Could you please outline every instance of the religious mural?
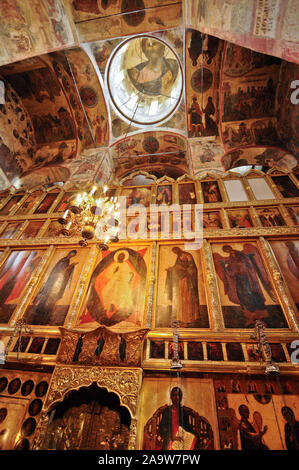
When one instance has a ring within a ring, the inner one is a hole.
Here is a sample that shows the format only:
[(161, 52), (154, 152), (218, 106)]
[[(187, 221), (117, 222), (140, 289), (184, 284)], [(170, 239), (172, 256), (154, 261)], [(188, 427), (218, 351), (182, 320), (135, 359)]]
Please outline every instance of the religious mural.
[(283, 241), (271, 241), (271, 246), (281, 269), (287, 285), (296, 304), (299, 308), (299, 294), (298, 290), (299, 272), (299, 244), (298, 240), (287, 240)]
[[(112, 182), (114, 171), (114, 163), (111, 156), (109, 151), (106, 151), (102, 157), (101, 158), (97, 172), (95, 176), (95, 180), (96, 184), (101, 185), (103, 185), (109, 182)], [(112, 197), (112, 194), (109, 196)]]
[(13, 251), (1, 267), (0, 272), (0, 323), (8, 323), (22, 295), (25, 291), (25, 289), (34, 271), (41, 261), (43, 250), (20, 250), (16, 251)]
[(186, 30), (186, 75), (187, 97), (188, 123), (188, 137), (213, 136), (218, 136), (219, 133), (218, 128), (219, 117), (217, 109), (218, 100), (219, 62), (221, 56), (220, 51), (224, 44), (217, 38), (203, 34), (196, 30)]
[(298, 13), (296, 0), (286, 0), (283, 5), (278, 0), (270, 0), (269, 2), (259, 1), (255, 7), (255, 4), (246, 0), (202, 0), (193, 0), (188, 1), (186, 14), (186, 26), (198, 29), (204, 33), (211, 34), (226, 40), (257, 51), (284, 58), (287, 60), (298, 63), (298, 48), (297, 50), (298, 33), (296, 26), (298, 18)]
[(63, 325), (82, 269), (85, 262), (88, 250), (84, 249), (76, 250), (78, 249), (57, 249), (39, 285), (38, 290), (35, 294), (31, 303), (28, 307), (25, 313), (25, 318), (28, 323), (34, 325), (48, 325), (52, 326), (59, 325)]
[[(100, 39), (113, 38), (126, 35), (131, 32), (135, 34), (159, 30), (161, 27), (167, 29), (176, 27), (180, 24), (182, 15), (182, 3), (175, 0), (161, 0), (158, 5), (151, 0), (124, 0), (117, 2), (113, 0), (109, 1), (87, 0), (73, 0), (72, 3), (74, 19), (76, 24), (77, 31), (82, 42), (96, 41)], [(89, 19), (92, 19), (92, 26), (90, 23)]]
[(291, 85), (293, 81), (297, 79), (298, 75), (299, 65), (297, 64), (291, 63), (284, 61), (281, 67), (280, 76), (284, 78), (280, 80), (277, 92), (277, 100), (278, 104), (277, 109), (277, 117), (280, 124), (278, 129), (279, 137), (289, 151), (295, 155), (298, 155), (299, 147), (298, 143), (299, 131), (297, 123), (299, 118), (298, 106), (294, 105), (292, 102), (291, 97), (294, 90)]
[(200, 175), (203, 170), (213, 170), (219, 172), (223, 172), (223, 168), (222, 157), (225, 151), (224, 147), (219, 137), (215, 139), (206, 137), (200, 137), (189, 140), (189, 146), (190, 150), (189, 155), (190, 163), (190, 167), (191, 174), (195, 175)]
[(28, 172), (18, 179), (18, 187), (25, 189), (30, 189), (36, 186), (53, 184), (59, 182), (65, 182), (69, 178), (70, 172), (68, 168), (61, 166), (55, 165), (37, 169), (31, 172)]
[[(78, 155), (76, 159), (69, 161), (66, 165), (70, 173), (69, 180), (74, 181), (80, 180), (82, 182), (84, 181), (89, 182), (94, 180), (98, 172), (101, 171), (100, 168), (101, 164), (105, 161), (106, 152), (99, 150), (87, 156), (82, 155)], [(107, 176), (108, 179), (111, 176), (108, 171)], [(105, 177), (104, 183), (107, 181)], [(108, 169), (106, 165), (106, 170)]]
[(145, 294), (148, 264), (149, 260), (149, 247), (140, 247), (128, 248), (124, 247), (113, 250), (104, 251), (100, 257), (98, 262), (92, 273), (83, 309), (78, 322), (78, 326), (94, 322), (99, 325), (125, 327), (142, 326), (145, 301)]
[[(221, 92), (222, 134), (226, 148), (253, 145), (279, 145), (280, 141), (277, 131), (275, 100), (275, 92), (278, 84), (281, 60), (274, 57), (257, 53), (234, 44), (227, 44), (223, 64), (223, 71), (221, 83)], [(229, 121), (230, 125), (223, 125)]]
[[(85, 51), (79, 49), (73, 49), (67, 52), (68, 63), (71, 64), (71, 71), (76, 81), (76, 85), (79, 91), (81, 101), (84, 107), (85, 119), (86, 115), (89, 122), (89, 126), (84, 135), (84, 148), (108, 146), (109, 140), (109, 126), (105, 100), (101, 86), (94, 67)], [(92, 130), (92, 136), (90, 133), (90, 127)]]
[(226, 377), (214, 381), (215, 387), (221, 447), (224, 450), (295, 450), (299, 450), (299, 441), (298, 388), (296, 384), (288, 382), (287, 378), (281, 380), (281, 384), (274, 380), (262, 380), (258, 377), (250, 379), (242, 376), (232, 378)]
[(0, 164), (1, 168), (8, 180), (12, 181), (19, 176), (31, 166), (33, 162), (36, 145), (32, 122), (31, 118), (26, 108), (21, 101), (20, 97), (5, 78), (4, 82), (5, 86), (5, 102), (0, 105)]
[(201, 264), (199, 251), (185, 251), (183, 245), (161, 245), (159, 251), (159, 271), (157, 284), (158, 286), (156, 312), (156, 328), (171, 328), (173, 321), (178, 320), (181, 328), (209, 328), (209, 323), (205, 295)]
[(225, 327), (228, 328), (252, 328), (256, 319), (263, 320), (268, 328), (287, 328), (287, 324), (283, 314), (267, 272), (258, 249), (255, 243), (250, 242), (246, 243), (212, 244), (214, 260), (217, 275)]
[(60, 0), (33, 0), (29, 2), (24, 2), (21, 0), (5, 1), (1, 2), (0, 9), (1, 24), (0, 29), (1, 40), (0, 57), (0, 64), (3, 64), (40, 54), (46, 53), (50, 50), (57, 49), (74, 45), (74, 39), (69, 19), (67, 15), (63, 2)]
[[(27, 68), (15, 66), (12, 71), (6, 70), (6, 79), (16, 91), (22, 100), (31, 117), (35, 135), (36, 142), (39, 147), (54, 142), (76, 141), (76, 133), (73, 118), (68, 103), (60, 85), (55, 75), (49, 66), (43, 60), (39, 59), (39, 67), (28, 64)], [(41, 157), (39, 153), (35, 158), (34, 166), (40, 166), (41, 162)], [(59, 145), (55, 145), (56, 150)], [(47, 111), (45, 113), (45, 106)], [(53, 163), (53, 156), (51, 163)]]
[[(275, 88), (277, 84), (279, 69), (281, 64), (281, 60), (270, 56), (261, 54), (241, 47), (235, 44), (228, 44), (224, 62), (224, 74), (230, 79), (223, 83), (223, 114), (222, 118), (223, 122), (230, 121), (241, 121), (245, 119), (258, 118), (275, 115)], [(245, 88), (241, 86), (246, 75)], [(259, 79), (254, 78), (257, 72), (259, 73)], [(237, 77), (243, 77), (242, 81)]]
[(245, 149), (240, 148), (228, 151), (220, 159), (225, 170), (236, 167), (250, 165), (250, 164), (268, 167), (276, 166), (284, 170), (288, 171), (297, 166), (297, 158), (285, 150), (273, 147), (271, 148), (265, 148), (256, 146), (252, 146)]
[[(143, 382), (141, 397), (142, 414), (140, 425), (140, 444), (144, 450), (212, 450), (218, 447), (218, 430), (215, 401), (211, 379), (201, 379), (183, 378), (178, 385), (176, 377), (170, 378), (154, 378), (146, 377)], [(193, 393), (196, 387), (197, 393)]]
[[(111, 101), (116, 112), (129, 122), (139, 126), (153, 124), (163, 121), (173, 113), (180, 103), (182, 92), (182, 70), (178, 59), (173, 50), (165, 43), (151, 36), (146, 36), (139, 38), (129, 39), (118, 46), (114, 52), (107, 71), (107, 83)], [(139, 99), (139, 105), (135, 105)]]
[[(92, 141), (88, 124), (85, 118), (83, 106), (81, 104), (81, 99), (78, 93), (76, 85), (73, 78), (71, 65), (67, 55), (63, 52), (58, 52), (56, 51), (42, 57), (51, 68), (56, 79), (65, 95), (68, 99), (76, 125), (77, 135), (77, 152), (80, 153), (86, 145), (90, 145)], [(64, 150), (64, 154), (69, 153), (68, 158), (72, 158), (74, 150), (74, 145), (70, 142), (63, 142), (67, 146)], [(57, 148), (53, 148), (53, 150), (50, 145), (47, 147), (48, 159), (56, 158), (57, 152)]]
[[(188, 172), (186, 157), (187, 150), (186, 145), (186, 139), (183, 135), (167, 132), (156, 132), (136, 133), (131, 136), (116, 142), (111, 148), (111, 155), (114, 161), (117, 176), (120, 178), (129, 171), (133, 171), (136, 167), (140, 170), (148, 171), (158, 173), (162, 176), (166, 175), (176, 178)], [(133, 155), (135, 158), (131, 158)]]

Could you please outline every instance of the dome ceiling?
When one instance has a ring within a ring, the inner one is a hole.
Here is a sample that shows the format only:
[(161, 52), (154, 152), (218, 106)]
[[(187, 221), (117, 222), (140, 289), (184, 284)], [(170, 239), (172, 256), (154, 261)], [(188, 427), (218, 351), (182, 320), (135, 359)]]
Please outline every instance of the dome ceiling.
[[(299, 65), (259, 52), (262, 42), (256, 47), (248, 31), (246, 48), (226, 40), (228, 35), (238, 43), (238, 33), (231, 31), (232, 25), (225, 24), (226, 31), (216, 32), (221, 22), (217, 16), (214, 21), (206, 1), (188, 1), (186, 23), (193, 28), (183, 25), (182, 4), (176, 1), (130, 0), (41, 0), (39, 15), (36, 2), (14, 2), (0, 2), (6, 24), (1, 30), (0, 72), (6, 91), (6, 100), (0, 107), (1, 130), (0, 163), (1, 168), (0, 181), (3, 187), (13, 184), (31, 185), (30, 173), (34, 171), (35, 178), (49, 183), (59, 177), (63, 180), (80, 176), (101, 181), (113, 173), (120, 178), (137, 169), (177, 177), (185, 173), (196, 175), (203, 171), (222, 171), (246, 165), (277, 166), (288, 170), (297, 166), (299, 151), (299, 110), (290, 100), (291, 84), (299, 75)], [(241, 8), (242, 0), (225, 2), (229, 16), (238, 6), (240, 24), (250, 12)], [(280, 54), (279, 39), (271, 52), (286, 57), (286, 49)], [(213, 3), (216, 14), (222, 11), (218, 0)], [(203, 35), (197, 28), (196, 18), (202, 26)], [(288, 0), (287, 15), (293, 3)], [(296, 62), (293, 46), (291, 57)]]
[(167, 44), (151, 36), (143, 36), (125, 41), (114, 51), (107, 67), (106, 80), (111, 102), (116, 112), (128, 122), (141, 127), (158, 124), (170, 117), (179, 105), (183, 89), (183, 75), (179, 60)]

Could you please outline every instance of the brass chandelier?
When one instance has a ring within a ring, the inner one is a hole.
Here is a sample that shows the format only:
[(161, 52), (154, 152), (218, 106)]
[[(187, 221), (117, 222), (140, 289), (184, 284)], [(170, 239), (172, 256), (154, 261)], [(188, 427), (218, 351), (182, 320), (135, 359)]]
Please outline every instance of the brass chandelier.
[(117, 198), (113, 197), (109, 198), (106, 194), (108, 189), (107, 186), (101, 187), (94, 184), (88, 192), (86, 191), (76, 193), (71, 200), (67, 209), (58, 221), (63, 227), (60, 233), (65, 236), (75, 236), (81, 232), (82, 239), (78, 242), (82, 246), (87, 246), (89, 240), (96, 238), (101, 242), (99, 246), (102, 250), (108, 249), (107, 242), (118, 242), (119, 220), (120, 212), (118, 211), (119, 205)]

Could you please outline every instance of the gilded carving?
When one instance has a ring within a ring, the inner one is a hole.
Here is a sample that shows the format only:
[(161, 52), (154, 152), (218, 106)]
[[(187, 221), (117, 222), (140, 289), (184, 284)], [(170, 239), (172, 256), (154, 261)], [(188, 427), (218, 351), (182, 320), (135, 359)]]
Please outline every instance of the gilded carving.
[(292, 327), (296, 330), (299, 331), (297, 324), (296, 319), (295, 309), (290, 298), (287, 294), (282, 276), (272, 252), (268, 242), (262, 237), (260, 237), (260, 240), (263, 252), (269, 266), (279, 295), (285, 308), (288, 317)]
[(154, 291), (155, 281), (156, 259), (157, 246), (157, 242), (153, 242), (152, 249), (152, 261), (150, 277), (149, 282), (148, 294), (147, 299), (146, 320), (146, 325), (149, 329), (151, 326), (152, 321), (153, 305), (153, 301)]
[(108, 366), (121, 366), (126, 367), (130, 366), (137, 367), (141, 365), (142, 357), (142, 347), (144, 338), (149, 330), (143, 329), (130, 332), (117, 333), (103, 326), (101, 326), (92, 331), (86, 332), (71, 330), (60, 327), (62, 338), (61, 345), (57, 359), (57, 363), (70, 364), (82, 364)]
[(129, 449), (135, 449), (137, 436), (137, 421), (136, 417), (138, 397), (141, 383), (142, 370), (137, 368), (133, 369), (109, 368), (65, 366), (56, 366), (53, 375), (39, 425), (35, 434), (33, 448), (38, 449), (42, 448), (43, 440), (46, 434), (49, 416), (49, 410), (58, 402), (63, 400), (67, 392), (91, 385), (95, 381), (99, 387), (105, 388), (110, 392), (116, 393), (119, 397), (121, 405), (128, 408), (132, 417), (129, 440)]
[(13, 318), (11, 322), (11, 326), (15, 325), (18, 319), (24, 311), (39, 280), (41, 275), (47, 264), (49, 259), (52, 254), (54, 250), (54, 246), (50, 246), (43, 256), (42, 261), (38, 267), (34, 274), (31, 278), (27, 288), (24, 296), (16, 310)]
[(203, 242), (204, 257), (204, 261), (206, 268), (206, 277), (208, 285), (207, 293), (208, 295), (208, 301), (210, 305), (210, 312), (211, 316), (212, 324), (214, 324), (214, 328), (217, 330), (221, 329), (221, 311), (218, 299), (219, 298), (218, 293), (214, 268), (210, 247), (206, 239)]

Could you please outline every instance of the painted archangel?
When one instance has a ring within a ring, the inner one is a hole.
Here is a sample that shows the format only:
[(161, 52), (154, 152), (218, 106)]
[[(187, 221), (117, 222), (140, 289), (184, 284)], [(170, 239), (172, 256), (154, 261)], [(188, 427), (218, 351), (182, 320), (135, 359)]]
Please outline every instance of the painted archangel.
[(231, 302), (240, 306), (246, 321), (245, 327), (253, 324), (256, 319), (268, 318), (268, 312), (265, 304), (266, 300), (263, 292), (263, 288), (276, 303), (277, 301), (272, 287), (258, 250), (253, 244), (245, 243), (242, 251), (233, 248), (229, 245), (224, 245), (222, 249), (229, 256), (223, 256), (218, 253), (214, 253), (215, 268), (219, 277), (223, 283), (225, 293)]

